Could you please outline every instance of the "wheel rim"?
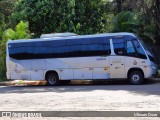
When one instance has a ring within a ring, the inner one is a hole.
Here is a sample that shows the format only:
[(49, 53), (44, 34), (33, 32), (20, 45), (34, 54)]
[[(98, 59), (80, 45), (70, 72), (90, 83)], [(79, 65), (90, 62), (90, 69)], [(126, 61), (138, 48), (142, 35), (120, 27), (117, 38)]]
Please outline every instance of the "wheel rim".
[(138, 74), (135, 74), (132, 76), (132, 80), (136, 82), (140, 80), (140, 76)]
[(48, 82), (53, 85), (54, 84), (55, 84), (57, 80), (56, 81), (56, 77), (52, 76), (51, 75), (48, 79)]

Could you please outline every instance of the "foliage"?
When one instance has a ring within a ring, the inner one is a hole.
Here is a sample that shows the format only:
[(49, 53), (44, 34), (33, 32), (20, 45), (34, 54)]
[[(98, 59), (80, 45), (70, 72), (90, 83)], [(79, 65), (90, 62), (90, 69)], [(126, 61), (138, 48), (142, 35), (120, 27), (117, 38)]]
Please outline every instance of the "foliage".
[(142, 16), (146, 16), (147, 17), (143, 20), (144, 26), (144, 31), (146, 35), (147, 33), (147, 36), (151, 36), (153, 37), (149, 37), (155, 42), (153, 43), (158, 44), (160, 45), (160, 21), (159, 23), (160, 19), (160, 0), (140, 0), (137, 2), (138, 6), (143, 8), (143, 11), (141, 13)]
[(3, 14), (4, 16), (5, 22), (8, 22), (8, 18), (11, 14), (13, 11), (14, 5), (17, 0), (0, 0), (0, 14)]
[(7, 40), (11, 39), (12, 40), (20, 39), (24, 38), (27, 39), (31, 37), (30, 34), (30, 32), (28, 28), (29, 26), (28, 27), (28, 22), (25, 22), (21, 21), (20, 23), (16, 25), (15, 30), (13, 30), (10, 28), (5, 31), (5, 36)]
[(89, 34), (94, 33), (101, 32), (103, 28), (103, 16), (105, 11), (106, 13), (106, 6), (104, 6), (108, 3), (104, 3), (103, 0), (85, 1), (87, 0), (68, 0), (64, 1), (56, 0), (21, 0), (23, 1), (19, 1), (15, 8), (15, 12), (12, 14), (11, 19), (12, 24), (15, 24), (21, 20), (25, 20), (29, 21), (30, 30), (31, 32), (37, 34), (35, 35), (40, 35), (43, 33), (64, 32), (75, 32), (79, 34)]
[(0, 46), (0, 80), (4, 80), (6, 77), (6, 66), (4, 65), (6, 65), (5, 61), (6, 53), (6, 40), (2, 40), (4, 41), (1, 41)]
[(28, 22), (23, 22), (21, 21), (20, 23), (16, 25), (15, 30), (13, 30), (10, 28), (4, 31), (6, 32), (3, 33), (2, 40), (0, 43), (0, 78), (1, 80), (6, 79), (6, 62), (5, 64), (6, 56), (6, 44), (7, 40), (12, 39), (12, 40), (19, 39), (26, 39), (30, 38), (30, 33), (28, 29)]
[(136, 14), (133, 12), (128, 11), (124, 11), (118, 14), (114, 17), (113, 18), (113, 23), (114, 27), (113, 28), (113, 32), (123, 32), (121, 31), (126, 32), (131, 32), (138, 33), (138, 29), (137, 29), (139, 25), (140, 24), (138, 19), (137, 18)]
[(5, 30), (6, 25), (4, 21), (4, 15), (0, 13), (0, 42), (1, 42), (4, 30)]
[(89, 1), (83, 0), (75, 0), (75, 10), (74, 21), (75, 25), (79, 25), (79, 27), (77, 28), (76, 26), (76, 31), (78, 29), (78, 31), (79, 32), (75, 31), (80, 34), (88, 34), (99, 33), (106, 32), (106, 28), (105, 24), (108, 22), (106, 18), (105, 20), (106, 12), (109, 12), (109, 8), (108, 4), (110, 4), (106, 1), (100, 0)]

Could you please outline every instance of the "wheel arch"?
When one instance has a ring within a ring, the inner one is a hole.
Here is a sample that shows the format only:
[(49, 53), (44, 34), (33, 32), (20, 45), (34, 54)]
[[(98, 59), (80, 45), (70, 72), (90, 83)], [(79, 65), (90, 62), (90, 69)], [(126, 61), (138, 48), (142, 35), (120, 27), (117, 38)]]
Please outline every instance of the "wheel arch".
[(60, 78), (58, 72), (54, 70), (49, 70), (45, 72), (45, 80), (47, 80), (47, 76), (51, 73), (53, 73), (57, 74), (58, 78)]
[(136, 68), (131, 68), (129, 69), (127, 74), (127, 78), (129, 78), (130, 73), (134, 71), (140, 71), (143, 75), (144, 78), (145, 76), (143, 70), (141, 68), (135, 67)]

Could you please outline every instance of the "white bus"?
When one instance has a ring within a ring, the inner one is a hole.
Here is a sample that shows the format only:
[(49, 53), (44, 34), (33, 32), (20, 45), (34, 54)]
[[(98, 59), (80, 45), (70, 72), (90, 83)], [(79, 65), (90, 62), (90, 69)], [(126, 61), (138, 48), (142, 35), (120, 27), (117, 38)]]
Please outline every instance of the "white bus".
[(59, 85), (60, 81), (75, 80), (106, 80), (111, 79), (115, 80), (120, 79), (126, 79), (132, 84), (142, 84), (145, 78), (150, 78), (155, 76), (157, 71), (157, 66), (154, 57), (152, 53), (138, 37), (131, 33), (103, 33), (105, 34), (85, 35), (76, 35), (65, 37), (44, 38), (25, 40), (9, 40), (7, 44), (7, 55), (6, 59), (7, 73), (7, 79), (34, 80), (47, 80), (48, 85)]

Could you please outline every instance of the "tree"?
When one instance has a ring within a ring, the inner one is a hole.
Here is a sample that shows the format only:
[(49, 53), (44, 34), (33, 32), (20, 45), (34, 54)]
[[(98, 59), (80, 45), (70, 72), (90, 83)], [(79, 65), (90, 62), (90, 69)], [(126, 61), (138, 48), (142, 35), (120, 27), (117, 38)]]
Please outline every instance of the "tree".
[(134, 0), (113, 0), (112, 3), (112, 5), (115, 7), (111, 10), (113, 10), (115, 14), (117, 14), (123, 11), (134, 11), (135, 5), (136, 7), (136, 2), (137, 0), (132, 1)]
[(37, 35), (41, 35), (42, 33), (59, 32), (75, 32), (79, 34), (85, 34), (101, 32), (104, 26), (103, 19), (104, 21), (103, 16), (107, 9), (103, 6), (109, 2), (105, 2), (102, 0), (93, 0), (95, 1), (87, 0), (68, 0), (64, 1), (56, 0), (21, 0), (16, 6), (15, 11), (12, 15), (11, 17), (11, 21), (13, 25), (20, 21), (21, 20), (25, 20), (29, 21), (30, 31), (36, 34)]
[[(125, 26), (124, 26), (120, 28), (124, 28), (120, 30), (132, 32), (134, 32), (142, 37), (147, 43), (151, 44), (160, 44), (160, 21), (160, 0), (124, 0), (113, 0), (113, 2), (111, 2), (113, 7), (111, 10), (112, 13), (113, 11), (115, 17), (117, 14), (120, 14), (125, 11), (127, 12), (128, 11), (133, 12), (135, 15), (135, 17), (138, 21), (138, 26), (130, 26), (128, 25), (127, 29)], [(114, 31), (115, 29), (115, 22), (116, 20), (114, 20)], [(137, 29), (132, 30), (131, 31), (131, 27), (135, 28)], [(117, 18), (114, 17), (114, 18), (115, 19)], [(131, 22), (134, 23), (134, 22), (135, 21)], [(121, 14), (120, 16), (122, 16)], [(136, 22), (135, 24), (137, 24)], [(129, 27), (129, 30), (128, 28)]]
[(0, 80), (2, 80), (6, 78), (6, 63), (5, 65), (6, 61), (5, 63), (6, 53), (6, 41), (4, 40), (0, 42)]
[(20, 23), (16, 25), (15, 30), (10, 29), (12, 28), (6, 30), (5, 32), (5, 36), (7, 40), (12, 39), (10, 40), (14, 40), (23, 39), (21, 38), (27, 39), (31, 37), (30, 34), (30, 32), (28, 28), (29, 26), (28, 27), (28, 22), (25, 22), (21, 21)]
[(6, 25), (4, 21), (4, 16), (1, 12), (0, 14), (0, 44), (2, 39), (2, 38), (4, 30), (5, 30)]
[(105, 26), (108, 21), (107, 21), (106, 17), (109, 11), (109, 2), (106, 0), (107, 1), (99, 0), (93, 0), (95, 1), (87, 0), (75, 0), (75, 17), (74, 21), (75, 25), (78, 25), (79, 23), (79, 34), (91, 34), (96, 33), (107, 32), (105, 31), (106, 26)]
[(113, 18), (113, 22), (114, 26), (112, 31), (115, 32), (132, 32), (136, 33), (140, 32), (138, 30), (139, 22), (137, 18), (135, 13), (134, 12), (124, 11), (118, 14), (114, 17)]
[(8, 18), (11, 14), (13, 11), (14, 5), (17, 0), (0, 0), (0, 14), (3, 14), (4, 16), (5, 23), (6, 22), (8, 22)]
[(2, 41), (0, 43), (0, 78), (2, 79), (6, 79), (6, 61), (5, 63), (6, 59), (6, 42), (10, 39), (14, 40), (17, 39), (26, 39), (30, 38), (30, 33), (28, 29), (29, 25), (28, 27), (28, 22), (23, 22), (21, 21), (20, 23), (16, 25), (15, 30), (10, 29), (12, 28), (6, 30), (3, 35), (2, 37)]
[[(142, 12), (143, 17), (145, 15), (147, 19), (143, 20), (146, 22), (147, 22), (147, 27), (144, 26), (144, 30), (146, 28), (148, 32), (150, 28), (150, 32), (146, 34), (148, 34), (148, 36), (152, 36), (152, 39), (155, 39), (156, 41), (155, 43), (160, 45), (160, 39), (159, 41), (160, 37), (160, 0), (138, 0), (137, 5), (142, 8), (143, 8), (143, 14)], [(146, 23), (145, 24), (146, 26)], [(151, 31), (152, 30), (154, 31)]]
[(15, 24), (21, 20), (25, 20), (29, 21), (30, 30), (37, 35), (41, 35), (43, 33), (55, 32), (72, 31), (74, 30), (74, 27), (72, 21), (74, 11), (73, 9), (74, 5), (74, 1), (72, 0), (63, 1), (57, 0), (21, 0), (17, 5), (14, 12), (11, 17), (11, 21)]

